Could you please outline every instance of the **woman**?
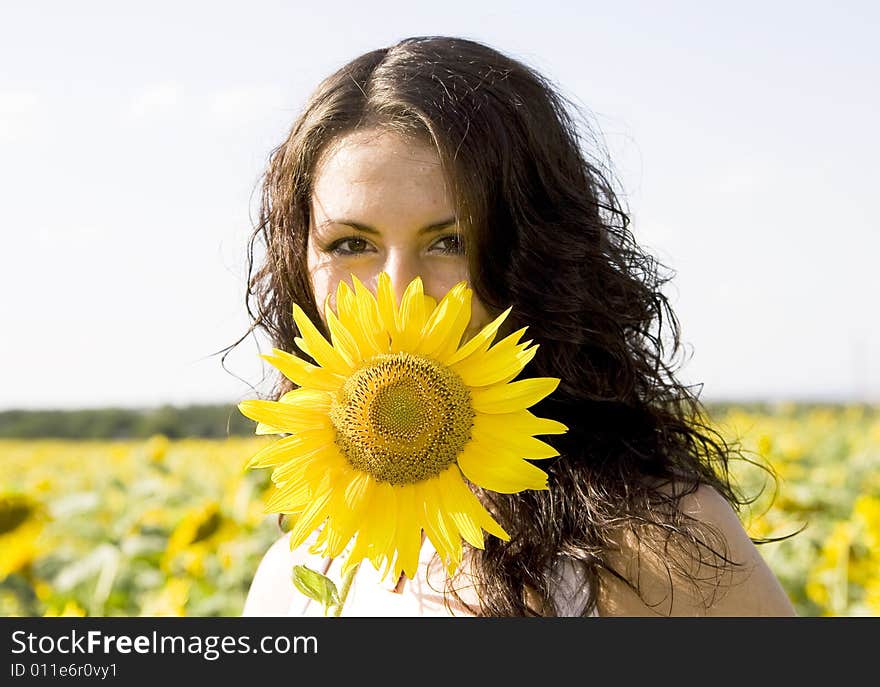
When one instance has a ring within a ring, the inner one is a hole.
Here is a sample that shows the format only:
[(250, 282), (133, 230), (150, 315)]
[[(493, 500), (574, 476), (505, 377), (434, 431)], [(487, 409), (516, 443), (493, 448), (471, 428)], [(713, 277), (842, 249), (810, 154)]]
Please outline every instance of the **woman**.
[[(463, 613), (494, 616), (568, 615), (793, 615), (791, 603), (740, 524), (736, 510), (746, 502), (733, 490), (725, 470), (733, 449), (702, 422), (698, 399), (675, 378), (665, 359), (661, 336), (664, 313), (674, 332), (673, 353), (679, 348), (679, 327), (662, 292), (655, 261), (640, 250), (628, 229), (629, 222), (604, 171), (585, 154), (587, 144), (563, 100), (546, 80), (524, 65), (482, 44), (449, 37), (414, 38), (362, 55), (325, 80), (314, 93), (283, 144), (273, 154), (264, 181), (260, 222), (251, 242), (249, 313), (277, 348), (293, 352), (298, 333), (290, 316), (293, 303), (299, 303), (314, 323), (323, 320), (317, 306), (352, 274), (375, 292), (378, 273), (388, 272), (400, 298), (402, 289), (418, 274), (427, 294), (438, 300), (456, 283), (466, 279), (473, 290), (472, 318), (464, 341), (509, 306), (513, 308), (497, 338), (524, 327), (541, 348), (526, 373), (561, 379), (558, 389), (531, 410), (569, 426), (566, 434), (546, 438), (561, 454), (540, 464), (549, 473), (549, 490), (478, 496), (512, 538), (507, 542), (489, 536), (484, 550), (471, 549), (462, 573), (449, 580), (431, 564), (433, 550), (426, 540), (418, 577), (382, 586), (369, 565), (361, 565), (344, 614), (382, 615)], [(302, 548), (291, 553), (283, 533), (260, 562), (244, 610), (245, 616), (317, 612), (291, 585), (291, 567), (298, 562), (332, 577), (340, 561), (320, 560)], [(255, 248), (265, 248), (265, 262), (254, 266)], [(294, 386), (280, 378), (275, 398)]]

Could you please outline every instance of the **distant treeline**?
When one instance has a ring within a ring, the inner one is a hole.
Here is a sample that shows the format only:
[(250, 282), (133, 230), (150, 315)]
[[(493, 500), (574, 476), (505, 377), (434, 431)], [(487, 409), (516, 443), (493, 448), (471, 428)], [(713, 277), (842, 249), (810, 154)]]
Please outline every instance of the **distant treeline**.
[[(114, 439), (143, 438), (161, 434), (173, 439), (188, 437), (213, 438), (254, 435), (255, 423), (242, 415), (235, 405), (198, 405), (178, 406), (164, 405), (159, 407), (139, 410), (115, 408), (71, 410), (18, 410), (0, 411), (0, 438)], [(721, 416), (733, 407), (751, 412), (776, 413), (782, 405), (774, 402), (704, 402), (705, 409), (712, 416)], [(795, 415), (801, 415), (816, 407), (829, 407), (840, 404), (801, 402), (795, 404)], [(870, 415), (878, 411), (877, 406), (861, 404)]]
[(188, 437), (213, 438), (254, 435), (255, 423), (242, 415), (235, 405), (200, 405), (178, 406), (165, 405), (147, 409), (133, 409), (113, 408), (70, 410), (12, 410), (0, 412), (0, 438), (114, 439), (145, 438), (160, 434), (172, 439)]

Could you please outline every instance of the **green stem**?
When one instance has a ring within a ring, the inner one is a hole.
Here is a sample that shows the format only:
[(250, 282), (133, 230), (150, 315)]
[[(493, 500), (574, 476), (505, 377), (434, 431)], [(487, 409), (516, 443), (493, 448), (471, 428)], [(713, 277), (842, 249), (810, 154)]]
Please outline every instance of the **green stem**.
[(337, 617), (341, 615), (342, 609), (353, 582), (355, 576), (359, 568), (359, 564), (358, 566), (352, 566), (344, 575), (339, 593), (339, 600), (334, 609), (333, 615)]

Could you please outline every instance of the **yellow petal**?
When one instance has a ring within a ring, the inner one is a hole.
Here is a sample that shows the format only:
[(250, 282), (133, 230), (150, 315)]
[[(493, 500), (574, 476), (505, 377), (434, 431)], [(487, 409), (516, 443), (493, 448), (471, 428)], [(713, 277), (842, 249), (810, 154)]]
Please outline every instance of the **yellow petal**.
[(367, 474), (356, 471), (350, 471), (347, 484), (341, 485), (334, 493), (333, 503), (330, 510), (331, 516), (328, 524), (327, 549), (327, 555), (334, 558), (340, 555), (353, 536), (363, 517), (371, 491), (369, 487), (370, 479)]
[[(517, 364), (510, 369), (506, 375), (500, 377), (496, 376), (492, 376), (491, 381), (485, 385), (506, 384), (513, 380), (534, 357), (539, 347), (540, 346), (536, 345), (535, 346), (519, 351), (515, 355)], [(479, 381), (485, 381), (486, 378), (483, 378)]]
[(553, 392), (561, 381), (557, 378), (545, 377), (537, 377), (517, 381), (502, 385), (481, 389), (472, 390), (471, 395), (472, 406), (477, 412), (488, 413), (508, 413), (524, 409), (538, 402)]
[(465, 289), (462, 294), (461, 303), (456, 312), (454, 318), (449, 325), (444, 327), (446, 334), (441, 344), (433, 354), (436, 359), (445, 364), (450, 357), (455, 354), (470, 323), (471, 317), (471, 309), (472, 293), (470, 289)]
[[(406, 287), (402, 296), (399, 313), (401, 316), (398, 322), (401, 329), (405, 326), (409, 326), (412, 323), (413, 319), (417, 320), (424, 315), (425, 296), (423, 288), (423, 283), (420, 277), (416, 276)], [(421, 330), (421, 326), (417, 329)]]
[(333, 395), (324, 390), (305, 388), (298, 388), (287, 392), (278, 399), (277, 402), (297, 406), (299, 410), (305, 413), (309, 412), (321, 415), (327, 414), (332, 404)]
[[(455, 338), (454, 344), (457, 345), (469, 322), (470, 316), (469, 299), (464, 298), (468, 283), (462, 281), (457, 284), (444, 295), (439, 304), (434, 308), (426, 321), (421, 334), (421, 339), (414, 352), (425, 355), (434, 356), (446, 349), (451, 338)], [(463, 308), (467, 309), (466, 317), (459, 317)], [(444, 362), (443, 358), (438, 358), (440, 362)]]
[(258, 435), (284, 434), (288, 432), (283, 429), (276, 427), (272, 426), (262, 422), (258, 422), (256, 426), (255, 434)]
[(333, 459), (328, 453), (339, 450), (332, 444), (324, 444), (310, 450), (295, 453), (289, 456), (285, 462), (277, 466), (272, 472), (271, 479), (277, 486), (294, 481), (311, 481), (304, 478), (307, 470), (315, 462)]
[[(473, 438), (488, 446), (495, 446), (500, 449), (520, 457), (534, 460), (554, 457), (560, 455), (557, 450), (545, 442), (521, 432), (517, 432), (514, 425), (503, 415), (492, 415), (479, 413), (475, 416), (472, 431)], [(499, 422), (498, 417), (507, 420), (507, 422)]]
[(293, 304), (293, 316), (301, 334), (301, 338), (305, 345), (306, 353), (315, 359), (316, 363), (334, 373), (347, 376), (352, 372), (352, 365), (324, 338), (299, 305)]
[(255, 453), (247, 464), (246, 469), (266, 468), (275, 466), (285, 462), (298, 454), (308, 453), (316, 449), (332, 443), (334, 439), (334, 433), (327, 429), (301, 432), (275, 441)]
[(290, 541), (291, 547), (295, 549), (301, 545), (305, 540), (326, 518), (328, 514), (327, 509), (332, 493), (332, 488), (328, 488), (317, 494), (302, 513), (291, 530), (290, 537)]
[(485, 447), (473, 439), (458, 456), (458, 465), (464, 475), (473, 483), (481, 487), (501, 493), (516, 493), (527, 489), (540, 490), (547, 489), (547, 474), (535, 466), (521, 459), (512, 457), (498, 458), (492, 447)]
[(524, 327), (493, 346), (484, 353), (474, 354), (452, 366), (453, 370), (459, 375), (464, 383), (472, 387), (486, 386), (498, 383), (512, 375), (517, 375), (535, 355), (537, 346), (525, 352), (515, 344), (527, 328)]
[(437, 305), (437, 301), (432, 296), (425, 294), (423, 297), (424, 305), (423, 310), (425, 314), (426, 320), (430, 313), (435, 309)]
[(454, 353), (446, 358), (446, 364), (451, 366), (477, 351), (486, 350), (503, 322), (512, 310), (512, 306), (491, 322), (485, 326), (463, 346)]
[(336, 351), (345, 361), (349, 366), (354, 367), (356, 363), (360, 362), (360, 352), (356, 340), (352, 334), (347, 328), (343, 326), (336, 315), (329, 306), (329, 294), (324, 303), (325, 318), (329, 330), (331, 334), (331, 339), (333, 346)]
[(358, 359), (364, 357), (364, 352), (361, 347), (362, 342), (360, 340), (362, 332), (362, 325), (359, 320), (355, 296), (352, 291), (344, 281), (340, 281), (337, 288), (336, 303), (336, 314), (340, 324), (344, 328), (349, 332), (358, 348), (358, 352), (356, 356)]
[[(372, 482), (369, 506), (365, 510), (361, 528), (347, 562), (349, 566), (357, 563), (365, 557), (369, 558), (374, 567), (378, 570), (384, 561), (389, 563), (395, 552), (395, 537), (400, 525), (396, 518), (399, 489), (392, 488), (391, 484)], [(382, 577), (388, 574), (386, 570)]]
[(458, 531), (449, 526), (452, 521), (448, 522), (442, 506), (442, 499), (439, 492), (440, 481), (437, 477), (424, 481), (417, 485), (417, 492), (422, 502), (422, 518), (423, 526), (427, 536), (434, 546), (442, 561), (449, 572), (453, 572), (460, 562), (462, 554), (461, 541)]
[(347, 325), (349, 324), (344, 321), (342, 311), (350, 312), (355, 298), (354, 293), (352, 290), (344, 280), (340, 280), (337, 286), (336, 295), (336, 306), (340, 319)]
[(469, 502), (461, 497), (460, 491), (461, 487), (467, 488), (462, 480), (460, 471), (455, 465), (441, 473), (438, 477), (441, 483), (439, 493), (442, 500), (441, 507), (448, 515), (463, 538), (474, 547), (482, 549), (484, 545), (484, 540), (481, 529), (471, 509)]
[(415, 485), (407, 485), (396, 488), (397, 504), (396, 516), (397, 528), (395, 539), (397, 553), (393, 568), (394, 579), (400, 576), (401, 570), (409, 579), (414, 579), (418, 570), (419, 552), (421, 545), (421, 518), (419, 505), (416, 500), (417, 493)]
[(505, 541), (510, 540), (510, 536), (495, 520), (473, 493), (466, 483), (460, 470), (456, 465), (449, 469), (454, 475), (455, 479), (450, 478), (447, 484), (448, 490), (476, 520), (478, 525), (488, 533)]
[(279, 429), (283, 432), (295, 433), (302, 430), (331, 428), (331, 422), (328, 416), (303, 407), (287, 403), (259, 400), (250, 400), (239, 403), (239, 409), (246, 417), (269, 426)]
[[(378, 280), (377, 293), (378, 312), (382, 323), (382, 328), (390, 334), (392, 345), (398, 336), (398, 313), (396, 297), (393, 290), (391, 280), (389, 275), (384, 271), (379, 274)], [(395, 349), (391, 352), (397, 352)]]
[(407, 286), (402, 297), (397, 325), (399, 333), (392, 345), (395, 351), (412, 351), (418, 343), (421, 331), (427, 316), (425, 309), (425, 299), (421, 277), (415, 277)]
[(520, 432), (527, 435), (548, 434), (562, 434), (568, 432), (568, 427), (564, 424), (553, 419), (537, 417), (530, 410), (520, 410), (511, 413), (495, 414), (482, 414), (478, 415), (480, 423), (487, 424), (496, 429), (506, 428), (508, 432)]
[[(366, 359), (384, 351), (377, 345), (375, 334), (376, 325), (366, 313), (365, 308), (360, 302), (361, 298), (349, 289), (348, 285), (344, 281), (340, 281), (337, 291), (337, 309), (340, 322), (352, 335), (358, 347), (360, 359)], [(352, 278), (356, 280), (356, 277), (352, 274)]]
[[(347, 464), (335, 446), (328, 446), (317, 451), (302, 457), (291, 464), (290, 469), (285, 465), (273, 471), (273, 479), (276, 489), (270, 507), (274, 506), (280, 512), (301, 512), (316, 495), (322, 493), (332, 481), (337, 480), (348, 472)], [(276, 478), (279, 473), (283, 480)]]
[(289, 379), (301, 387), (336, 391), (344, 384), (344, 378), (325, 369), (311, 364), (299, 357), (279, 349), (273, 349), (273, 354), (260, 356), (271, 364)]
[(376, 348), (378, 353), (388, 353), (390, 349), (390, 333), (383, 325), (383, 320), (379, 312), (378, 302), (371, 292), (352, 274), (352, 278), (355, 289), (359, 318), (364, 326), (364, 335), (370, 339), (372, 347)]
[(300, 513), (311, 500), (312, 491), (310, 485), (302, 482), (297, 483), (292, 483), (279, 486), (275, 485), (270, 496), (265, 505), (265, 513), (296, 514)]

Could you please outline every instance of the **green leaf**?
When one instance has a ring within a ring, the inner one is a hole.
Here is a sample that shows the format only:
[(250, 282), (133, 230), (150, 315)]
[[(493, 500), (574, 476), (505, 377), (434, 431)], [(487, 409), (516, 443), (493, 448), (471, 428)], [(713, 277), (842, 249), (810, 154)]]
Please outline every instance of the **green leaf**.
[(292, 580), (295, 587), (304, 595), (322, 604), (326, 613), (330, 606), (339, 604), (339, 596), (335, 583), (327, 577), (303, 565), (297, 565), (293, 567)]

